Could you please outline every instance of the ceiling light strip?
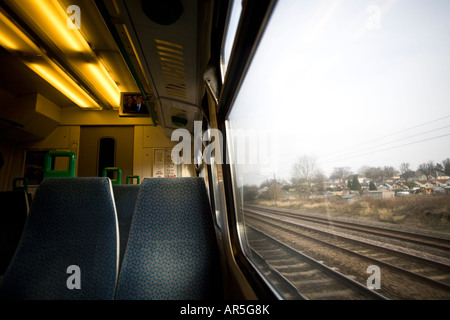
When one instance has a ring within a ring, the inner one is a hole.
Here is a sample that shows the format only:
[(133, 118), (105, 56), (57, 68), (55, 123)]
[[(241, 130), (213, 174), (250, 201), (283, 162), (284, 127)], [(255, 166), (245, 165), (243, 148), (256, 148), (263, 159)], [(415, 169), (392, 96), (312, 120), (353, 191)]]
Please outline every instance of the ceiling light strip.
[(52, 85), (80, 107), (85, 108), (96, 109), (100, 110), (101, 108), (96, 101), (95, 101), (85, 92), (62, 70), (54, 63), (50, 59), (46, 58), (47, 65), (42, 63), (36, 63), (24, 62), (27, 66)]
[(5, 15), (5, 13), (0, 11), (0, 45), (9, 51), (17, 55), (20, 60), (32, 70), (76, 104), (82, 108), (101, 109), (100, 105), (83, 89), (57, 64), (50, 59), (11, 19)]

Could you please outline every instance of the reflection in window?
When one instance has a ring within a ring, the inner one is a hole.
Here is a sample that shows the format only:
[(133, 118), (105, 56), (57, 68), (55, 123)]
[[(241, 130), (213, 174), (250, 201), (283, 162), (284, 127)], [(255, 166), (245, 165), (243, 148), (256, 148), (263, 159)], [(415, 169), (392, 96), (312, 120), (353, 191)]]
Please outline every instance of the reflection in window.
[(232, 49), (236, 34), (240, 16), (242, 11), (241, 0), (232, 0), (231, 8), (225, 33), (225, 40), (223, 45), (221, 58), (222, 76), (222, 81), (224, 78), (226, 73), (230, 58)]

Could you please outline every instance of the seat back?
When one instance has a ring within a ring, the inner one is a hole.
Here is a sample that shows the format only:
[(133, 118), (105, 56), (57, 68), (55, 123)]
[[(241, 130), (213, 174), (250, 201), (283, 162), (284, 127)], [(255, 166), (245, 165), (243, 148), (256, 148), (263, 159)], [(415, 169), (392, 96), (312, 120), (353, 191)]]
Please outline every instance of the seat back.
[(214, 299), (223, 298), (222, 282), (217, 244), (210, 206), (206, 191), (206, 187), (203, 178), (145, 178), (142, 183), (133, 218), (127, 246), (119, 277), (118, 285), (116, 291), (116, 299)]
[(109, 178), (47, 178), (42, 181), (35, 195), (20, 243), (0, 285), (0, 297), (4, 299), (113, 299), (118, 271), (118, 232), (117, 219), (111, 184)]
[(135, 207), (140, 188), (140, 185), (121, 185), (117, 184), (113, 186), (113, 190), (117, 213), (119, 227), (120, 249), (119, 262), (119, 266), (121, 265), (128, 240), (128, 237), (131, 225), (133, 214)]
[(13, 256), (17, 247), (23, 231), (29, 208), (29, 198), (25, 190), (20, 190), (16, 191), (8, 191), (0, 192), (0, 202), (1, 206), (0, 215), (0, 275), (3, 275)]

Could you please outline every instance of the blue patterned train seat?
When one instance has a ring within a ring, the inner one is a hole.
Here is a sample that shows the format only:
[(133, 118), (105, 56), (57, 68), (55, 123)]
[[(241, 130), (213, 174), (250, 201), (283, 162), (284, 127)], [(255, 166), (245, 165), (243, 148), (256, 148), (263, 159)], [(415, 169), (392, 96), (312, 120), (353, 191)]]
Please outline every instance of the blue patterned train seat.
[(118, 219), (119, 229), (120, 247), (119, 266), (121, 265), (128, 240), (129, 231), (130, 231), (133, 214), (140, 189), (140, 185), (113, 185), (113, 190)]
[(4, 299), (113, 299), (118, 271), (118, 230), (117, 219), (110, 178), (46, 178), (40, 185), (35, 195), (18, 249), (6, 271), (0, 287), (0, 297)]
[(8, 191), (0, 192), (0, 203), (1, 207), (0, 218), (0, 276), (3, 275), (13, 256), (20, 240), (27, 217), (29, 206), (29, 198), (25, 190), (21, 190), (17, 191)]
[(132, 221), (128, 242), (120, 273), (115, 299), (223, 299), (222, 281), (217, 244), (210, 205), (207, 195), (205, 183), (202, 178), (146, 178), (142, 182)]

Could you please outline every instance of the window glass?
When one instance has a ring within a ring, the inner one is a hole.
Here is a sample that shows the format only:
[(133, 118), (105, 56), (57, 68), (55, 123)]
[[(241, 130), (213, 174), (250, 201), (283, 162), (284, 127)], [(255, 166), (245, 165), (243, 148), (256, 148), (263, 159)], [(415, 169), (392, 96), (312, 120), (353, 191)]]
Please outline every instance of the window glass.
[[(448, 16), (450, 1), (330, 1), (278, 1), (227, 119), (227, 147), (230, 154), (239, 231), (244, 251), (250, 259), (286, 298), (295, 298), (303, 295), (311, 299), (373, 298), (369, 292), (357, 293), (355, 288), (325, 289), (318, 284), (329, 280), (318, 276), (316, 285), (307, 285), (316, 271), (302, 269), (303, 262), (271, 242), (276, 240), (359, 283), (362, 288), (389, 299), (407, 299), (416, 298), (449, 299), (449, 289), (435, 287), (430, 283), (411, 291), (412, 275), (392, 276), (402, 267), (425, 278), (442, 277), (442, 282), (450, 283), (449, 270), (422, 272), (426, 262), (416, 265), (412, 256), (433, 255), (432, 260), (449, 261), (449, 248), (435, 248), (385, 235), (373, 235), (373, 230), (361, 232), (349, 226), (337, 225), (337, 220), (426, 235), (440, 238), (432, 241), (445, 246), (450, 235), (450, 167), (450, 26)], [(412, 255), (397, 263), (392, 252), (409, 250)], [(326, 219), (318, 223), (299, 219), (300, 214)], [(281, 278), (284, 282), (283, 289), (278, 288)], [(368, 247), (368, 243), (385, 248)]]
[(221, 59), (222, 75), (222, 79), (224, 78), (226, 73), (231, 54), (232, 49), (235, 38), (240, 16), (241, 15), (242, 7), (241, 0), (233, 0), (231, 4), (231, 9), (228, 17), (228, 21), (225, 33), (225, 40), (223, 44)]

